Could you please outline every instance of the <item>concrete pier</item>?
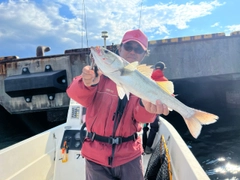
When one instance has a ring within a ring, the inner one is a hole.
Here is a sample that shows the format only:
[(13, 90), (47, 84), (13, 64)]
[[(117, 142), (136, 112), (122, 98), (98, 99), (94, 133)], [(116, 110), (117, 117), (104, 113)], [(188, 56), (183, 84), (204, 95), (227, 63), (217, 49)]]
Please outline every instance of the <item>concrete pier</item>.
[[(240, 31), (233, 33), (229, 36), (227, 36), (223, 33), (219, 33), (206, 35), (194, 36), (153, 41), (149, 41), (150, 56), (145, 59), (143, 63), (150, 64), (154, 64), (159, 61), (163, 61), (167, 67), (165, 74), (169, 79), (179, 79), (199, 77), (221, 75), (227, 75), (231, 74), (240, 73)], [(231, 75), (233, 80), (235, 77), (235, 75)]]

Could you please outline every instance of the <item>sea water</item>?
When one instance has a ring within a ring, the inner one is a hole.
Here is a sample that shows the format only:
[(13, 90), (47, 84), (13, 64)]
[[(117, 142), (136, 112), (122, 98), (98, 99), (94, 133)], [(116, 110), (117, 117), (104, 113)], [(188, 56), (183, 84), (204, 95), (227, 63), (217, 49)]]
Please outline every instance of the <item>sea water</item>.
[[(205, 108), (208, 110), (218, 115), (219, 119), (216, 123), (209, 125), (203, 126), (202, 131), (199, 137), (195, 139), (191, 136), (182, 118), (175, 112), (171, 112), (166, 118), (176, 129), (180, 134), (200, 164), (208, 175), (211, 180), (239, 180), (240, 178), (240, 115), (233, 115), (232, 111), (225, 108), (211, 109)], [(0, 109), (0, 149), (7, 147), (37, 134), (23, 121), (23, 119), (16, 115), (11, 115), (4, 110), (5, 109)], [(54, 126), (53, 125), (49, 125), (44, 118), (45, 117), (38, 114), (34, 120), (37, 121), (42, 121), (40, 131), (46, 130)]]

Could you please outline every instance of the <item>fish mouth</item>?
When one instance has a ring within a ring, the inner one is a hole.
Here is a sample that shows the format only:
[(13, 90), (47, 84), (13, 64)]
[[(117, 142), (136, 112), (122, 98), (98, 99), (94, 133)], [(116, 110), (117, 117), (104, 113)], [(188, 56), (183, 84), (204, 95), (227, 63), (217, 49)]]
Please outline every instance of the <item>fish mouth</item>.
[[(97, 55), (102, 56), (101, 61), (105, 63), (103, 64), (106, 64), (110, 66), (116, 61), (116, 59), (113, 55), (113, 58), (109, 58), (109, 57), (107, 58), (101, 55), (106, 54), (110, 53), (109, 52), (108, 50), (102, 49), (101, 49), (101, 46), (97, 46), (95, 47), (91, 46), (90, 49), (90, 50), (94, 51)], [(106, 59), (114, 59), (110, 61)], [(104, 53), (102, 53), (102, 50), (103, 50)], [(113, 73), (115, 71), (114, 69)]]

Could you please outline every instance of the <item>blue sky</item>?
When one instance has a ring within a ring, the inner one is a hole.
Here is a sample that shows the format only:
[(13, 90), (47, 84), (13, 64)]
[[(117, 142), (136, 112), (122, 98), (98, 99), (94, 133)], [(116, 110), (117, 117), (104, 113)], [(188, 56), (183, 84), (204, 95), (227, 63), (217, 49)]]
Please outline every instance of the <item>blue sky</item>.
[(227, 35), (235, 31), (240, 31), (240, 14), (239, 10), (240, 4), (240, 0), (197, 0), (193, 1), (187, 0), (174, 0), (170, 1), (164, 0), (110, 0), (35, 0), (0, 0), (0, 57), (5, 56), (16, 55), (22, 58), (35, 56), (36, 47), (40, 45), (49, 46), (52, 50), (45, 55), (63, 54), (65, 49), (72, 49), (99, 45), (103, 45), (103, 40), (101, 37), (101, 31), (108, 31), (107, 45), (115, 44), (119, 44), (123, 35), (126, 30), (140, 28), (145, 32), (150, 40), (156, 40), (179, 37), (216, 33), (223, 32)]

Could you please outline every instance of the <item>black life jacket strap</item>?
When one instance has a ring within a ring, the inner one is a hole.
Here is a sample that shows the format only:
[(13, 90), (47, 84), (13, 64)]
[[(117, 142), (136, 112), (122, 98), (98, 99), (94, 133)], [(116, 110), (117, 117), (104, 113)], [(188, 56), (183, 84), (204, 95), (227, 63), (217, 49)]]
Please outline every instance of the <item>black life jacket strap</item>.
[(87, 134), (85, 129), (86, 127), (86, 123), (84, 122), (81, 127), (80, 132), (80, 139), (81, 143), (83, 143), (85, 139), (86, 135)]
[(139, 134), (135, 133), (133, 135), (126, 137), (120, 137), (122, 136), (114, 137), (110, 137), (102, 136), (92, 132), (87, 132), (86, 138), (87, 137), (93, 141), (95, 140), (101, 142), (108, 143), (113, 145), (116, 144), (116, 145), (119, 144), (130, 141), (135, 141), (137, 139), (138, 135)]

